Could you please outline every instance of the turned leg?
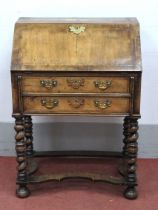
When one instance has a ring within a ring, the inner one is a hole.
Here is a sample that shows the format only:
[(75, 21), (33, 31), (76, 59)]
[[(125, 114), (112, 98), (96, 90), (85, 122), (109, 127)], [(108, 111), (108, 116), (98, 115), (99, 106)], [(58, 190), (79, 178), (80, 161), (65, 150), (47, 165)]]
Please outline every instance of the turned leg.
[(33, 154), (33, 143), (32, 128), (32, 120), (31, 116), (25, 116), (24, 118), (25, 130), (26, 146), (27, 147), (26, 152), (28, 157), (31, 157)]
[(127, 147), (128, 144), (127, 143), (129, 133), (128, 130), (130, 126), (130, 119), (129, 117), (125, 117), (124, 119), (123, 128), (123, 136), (124, 136), (123, 140), (123, 144), (122, 157), (123, 157), (122, 159), (122, 163), (120, 167), (119, 168), (119, 173), (123, 176), (125, 177), (127, 173), (126, 167), (127, 163), (128, 154)]
[(17, 159), (16, 159), (18, 164), (17, 169), (17, 183), (19, 186), (17, 190), (16, 191), (16, 195), (21, 198), (24, 198), (29, 196), (30, 192), (28, 188), (27, 187), (27, 165), (26, 148), (25, 135), (24, 128), (24, 124), (23, 117), (19, 116), (18, 116), (16, 117), (15, 118), (15, 129), (16, 133), (15, 137), (16, 143), (16, 149)]
[(123, 133), (124, 137), (123, 142), (124, 144), (122, 154), (124, 159), (126, 159), (128, 155), (127, 146), (128, 134), (128, 130), (130, 126), (130, 118), (126, 117), (124, 118), (123, 129)]
[(125, 155), (126, 161), (126, 172), (125, 176), (127, 184), (127, 187), (124, 192), (124, 196), (129, 199), (133, 199), (137, 198), (137, 193), (136, 188), (135, 188), (137, 184), (136, 171), (137, 149), (138, 150), (137, 142), (138, 136), (138, 125), (137, 118), (127, 117), (125, 120), (125, 126), (126, 130), (125, 135), (126, 140), (123, 142), (125, 142), (124, 151), (123, 151)]

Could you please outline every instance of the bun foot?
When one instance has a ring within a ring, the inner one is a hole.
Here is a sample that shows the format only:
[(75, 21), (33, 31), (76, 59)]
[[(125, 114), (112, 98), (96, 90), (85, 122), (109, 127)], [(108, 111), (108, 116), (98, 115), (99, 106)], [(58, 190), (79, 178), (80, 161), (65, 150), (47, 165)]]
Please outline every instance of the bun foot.
[(16, 193), (17, 197), (21, 198), (25, 198), (29, 196), (30, 194), (30, 190), (25, 186), (19, 186), (19, 187), (16, 191)]
[(138, 197), (138, 196), (137, 192), (135, 188), (136, 187), (127, 187), (124, 192), (124, 197), (128, 199), (132, 199), (130, 200), (135, 199)]

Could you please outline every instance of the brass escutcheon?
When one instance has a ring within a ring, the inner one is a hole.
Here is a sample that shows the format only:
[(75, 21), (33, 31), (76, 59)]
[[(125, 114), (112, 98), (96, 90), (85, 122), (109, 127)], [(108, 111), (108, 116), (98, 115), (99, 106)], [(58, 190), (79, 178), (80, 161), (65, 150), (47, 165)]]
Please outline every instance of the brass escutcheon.
[(84, 32), (86, 28), (84, 27), (86, 26), (69, 26), (69, 31), (77, 35), (78, 35), (82, 32)]
[(109, 108), (107, 107), (111, 107), (112, 103), (113, 102), (107, 99), (108, 100), (104, 101), (95, 100), (94, 103), (96, 107), (103, 110)]
[(40, 86), (43, 87), (47, 88), (48, 89), (52, 89), (52, 88), (57, 86), (57, 81), (55, 80), (41, 80), (40, 82)]
[(94, 81), (94, 83), (95, 87), (99, 88), (101, 90), (105, 90), (110, 87), (111, 87), (112, 83), (112, 81), (110, 80), (108, 81)]
[(41, 105), (48, 109), (52, 109), (56, 107), (57, 105), (58, 107), (59, 101), (56, 99), (41, 99)]
[(67, 79), (68, 86), (70, 86), (75, 89), (77, 89), (81, 86), (84, 86), (84, 79), (78, 79), (74, 78), (76, 79), (71, 78), (69, 79)]
[(84, 99), (80, 98), (71, 98), (73, 99), (69, 99), (68, 102), (73, 108), (78, 108), (82, 105), (84, 104)]

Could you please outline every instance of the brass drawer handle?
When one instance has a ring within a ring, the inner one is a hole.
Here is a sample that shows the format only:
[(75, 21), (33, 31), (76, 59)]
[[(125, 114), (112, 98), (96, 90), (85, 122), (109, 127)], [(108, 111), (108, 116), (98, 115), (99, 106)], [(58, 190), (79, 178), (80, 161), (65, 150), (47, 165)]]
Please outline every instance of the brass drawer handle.
[(70, 86), (75, 89), (77, 89), (81, 86), (84, 86), (84, 79), (75, 79), (69, 78), (71, 79), (67, 79), (68, 86)]
[(59, 101), (56, 99), (41, 99), (41, 105), (48, 109), (52, 109), (56, 107), (57, 105), (58, 107)]
[(105, 90), (110, 87), (111, 87), (112, 83), (112, 81), (110, 80), (108, 81), (94, 81), (94, 83), (95, 87), (99, 88), (101, 90)]
[(96, 107), (103, 110), (104, 109), (108, 109), (106, 108), (111, 107), (112, 103), (113, 102), (109, 100), (103, 101), (95, 100), (94, 103)]
[(47, 88), (48, 89), (52, 89), (52, 88), (57, 86), (57, 81), (55, 80), (41, 80), (40, 82), (40, 86), (43, 87)]
[(73, 99), (69, 99), (68, 102), (73, 108), (78, 108), (82, 105), (84, 104), (84, 99), (78, 98), (71, 98)]
[(85, 26), (69, 26), (69, 31), (77, 35), (81, 34), (80, 33), (85, 31)]

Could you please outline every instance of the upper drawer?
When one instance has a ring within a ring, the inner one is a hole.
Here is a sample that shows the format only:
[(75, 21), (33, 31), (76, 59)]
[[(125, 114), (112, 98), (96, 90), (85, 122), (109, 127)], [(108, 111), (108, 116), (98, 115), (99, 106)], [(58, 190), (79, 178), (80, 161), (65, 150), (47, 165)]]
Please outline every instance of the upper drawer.
[(73, 92), (82, 93), (129, 93), (129, 77), (23, 77), (22, 82), (22, 91), (28, 93), (75, 93)]

